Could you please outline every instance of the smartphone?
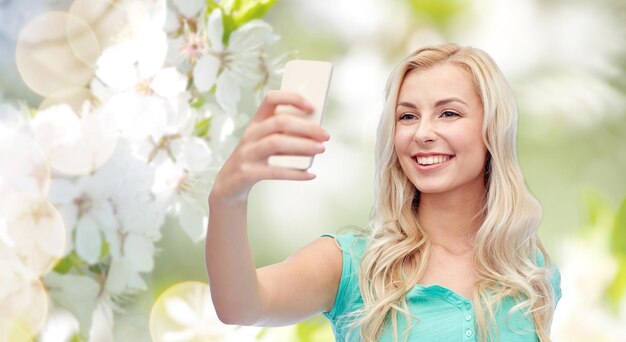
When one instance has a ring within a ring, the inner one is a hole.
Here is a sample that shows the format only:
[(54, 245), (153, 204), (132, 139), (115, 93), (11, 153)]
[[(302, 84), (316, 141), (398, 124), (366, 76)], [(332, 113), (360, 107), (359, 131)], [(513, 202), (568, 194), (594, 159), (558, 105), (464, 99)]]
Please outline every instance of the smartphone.
[[(331, 63), (322, 61), (302, 60), (290, 60), (285, 66), (280, 89), (298, 93), (311, 103), (314, 109), (314, 113), (306, 113), (295, 107), (288, 105), (279, 105), (276, 110), (276, 115), (297, 115), (307, 119), (314, 123), (321, 124), (322, 116), (325, 108), (333, 67)], [(269, 165), (296, 169), (305, 170), (311, 167), (313, 160), (313, 156), (302, 156), (279, 155), (275, 156), (270, 156), (268, 161)]]

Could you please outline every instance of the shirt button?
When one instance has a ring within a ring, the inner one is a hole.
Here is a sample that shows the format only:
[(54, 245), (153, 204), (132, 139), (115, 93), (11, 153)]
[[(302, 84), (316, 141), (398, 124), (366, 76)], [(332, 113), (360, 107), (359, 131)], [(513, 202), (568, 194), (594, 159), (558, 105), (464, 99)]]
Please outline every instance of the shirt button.
[(465, 309), (469, 310), (470, 308), (471, 310), (471, 303), (470, 305), (469, 303), (465, 305)]
[(467, 329), (465, 333), (467, 337), (468, 337), (472, 336), (473, 332), (471, 329)]
[(470, 315), (466, 315), (465, 318), (466, 321), (470, 321), (472, 318), (472, 316)]

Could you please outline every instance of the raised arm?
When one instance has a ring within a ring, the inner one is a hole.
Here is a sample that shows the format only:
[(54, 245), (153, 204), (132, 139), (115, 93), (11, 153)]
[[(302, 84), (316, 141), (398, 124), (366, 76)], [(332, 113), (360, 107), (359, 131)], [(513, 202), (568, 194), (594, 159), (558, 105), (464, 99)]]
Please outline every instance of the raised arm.
[(209, 198), (209, 222), (206, 243), (205, 257), (213, 301), (220, 320), (228, 324), (273, 326), (290, 324), (331, 308), (334, 301), (341, 272), (341, 253), (332, 238), (321, 238), (300, 250), (283, 262), (256, 270), (247, 235), (247, 205), (248, 195), (253, 185), (264, 179), (311, 180), (315, 176), (309, 172), (268, 166), (268, 156), (281, 154), (310, 156), (324, 152), (322, 142), (328, 140), (328, 135), (320, 126), (291, 115), (275, 115), (276, 106), (287, 104), (309, 111), (313, 109), (297, 94), (276, 91), (268, 93), (243, 135), (239, 143), (217, 176)]

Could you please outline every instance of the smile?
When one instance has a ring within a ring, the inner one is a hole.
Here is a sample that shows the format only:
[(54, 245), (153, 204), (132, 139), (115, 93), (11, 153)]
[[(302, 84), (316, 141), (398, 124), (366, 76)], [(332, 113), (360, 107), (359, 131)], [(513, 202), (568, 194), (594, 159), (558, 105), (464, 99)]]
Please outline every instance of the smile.
[(419, 157), (415, 157), (415, 159), (419, 165), (430, 165), (443, 163), (447, 161), (451, 158), (451, 156), (445, 155), (440, 155), (438, 156)]

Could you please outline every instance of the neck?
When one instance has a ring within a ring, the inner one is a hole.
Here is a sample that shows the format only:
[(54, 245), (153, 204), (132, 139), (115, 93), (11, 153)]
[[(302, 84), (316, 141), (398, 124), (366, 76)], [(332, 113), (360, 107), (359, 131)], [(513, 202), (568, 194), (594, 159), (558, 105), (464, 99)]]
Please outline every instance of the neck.
[(417, 213), (419, 223), (433, 245), (438, 246), (453, 254), (462, 254), (473, 251), (475, 234), (482, 224), (483, 216), (481, 212), (486, 200), (486, 194), (483, 185), (473, 191), (461, 191), (454, 193), (431, 194), (421, 193)]

